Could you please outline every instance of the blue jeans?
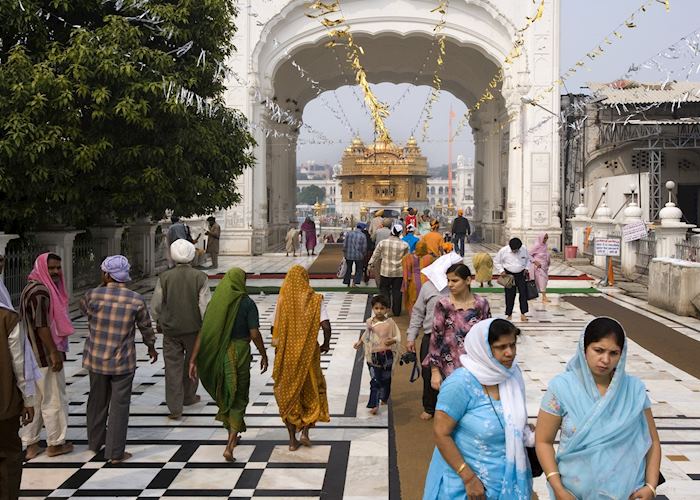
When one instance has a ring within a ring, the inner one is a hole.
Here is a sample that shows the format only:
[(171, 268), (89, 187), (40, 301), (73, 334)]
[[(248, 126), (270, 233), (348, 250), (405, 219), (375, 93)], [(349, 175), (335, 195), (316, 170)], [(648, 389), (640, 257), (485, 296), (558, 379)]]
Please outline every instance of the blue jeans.
[(372, 354), (372, 362), (368, 363), (369, 372), (371, 377), (370, 386), (370, 394), (367, 408), (376, 408), (380, 401), (386, 403), (390, 396), (393, 359), (393, 352), (389, 350), (387, 351)]
[(355, 272), (353, 280), (355, 285), (359, 285), (362, 279), (364, 264), (364, 260), (350, 260), (346, 259), (346, 270), (345, 275), (343, 281), (344, 284), (349, 285), (352, 277), (353, 266), (354, 264)]
[(465, 252), (465, 243), (466, 233), (456, 233), (452, 236), (454, 237), (455, 251), (457, 253), (463, 257)]

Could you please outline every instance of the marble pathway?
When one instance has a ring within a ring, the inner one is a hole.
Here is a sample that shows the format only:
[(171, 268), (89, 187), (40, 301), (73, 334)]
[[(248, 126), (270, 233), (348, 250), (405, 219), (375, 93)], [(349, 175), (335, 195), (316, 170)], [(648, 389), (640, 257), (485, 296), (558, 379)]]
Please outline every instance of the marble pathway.
[[(141, 345), (132, 401), (127, 448), (135, 457), (122, 465), (109, 465), (86, 449), (85, 412), (88, 389), (87, 375), (79, 363), (87, 325), (82, 317), (76, 320), (77, 334), (72, 337), (66, 370), (70, 403), (69, 439), (77, 445), (75, 453), (55, 458), (39, 457), (26, 464), (22, 484), (24, 498), (161, 498), (309, 498), (389, 499), (389, 439), (387, 411), (373, 418), (365, 408), (369, 387), (367, 371), (351, 346), (361, 329), (368, 297), (340, 292), (325, 293), (333, 326), (332, 351), (321, 359), (328, 384), (331, 421), (311, 431), (316, 446), (289, 453), (285, 444), (286, 432), (277, 414), (270, 372), (262, 375), (253, 371), (246, 432), (235, 454), (237, 461), (233, 464), (226, 463), (221, 455), (227, 433), (214, 419), (216, 406), (200, 386), (201, 402), (187, 409), (181, 421), (169, 421), (164, 400), (164, 373), (162, 360), (151, 366)], [(673, 500), (700, 499), (700, 381), (679, 370), (631, 342), (628, 369), (646, 381), (663, 444), (663, 471), (668, 481), (658, 492)], [(552, 305), (532, 304), (532, 321), (518, 324), (524, 332), (519, 345), (519, 358), (526, 377), (529, 415), (534, 417), (547, 382), (561, 370), (574, 351), (578, 335), (591, 316), (554, 296)], [(276, 296), (254, 296), (259, 307), (265, 341), (269, 346), (269, 327)], [(489, 294), (492, 310), (496, 316), (504, 310), (503, 294)], [(261, 268), (270, 264), (268, 257), (251, 259), (250, 264)], [(543, 478), (535, 481), (540, 498), (547, 498)], [(649, 310), (642, 312), (657, 317)]]

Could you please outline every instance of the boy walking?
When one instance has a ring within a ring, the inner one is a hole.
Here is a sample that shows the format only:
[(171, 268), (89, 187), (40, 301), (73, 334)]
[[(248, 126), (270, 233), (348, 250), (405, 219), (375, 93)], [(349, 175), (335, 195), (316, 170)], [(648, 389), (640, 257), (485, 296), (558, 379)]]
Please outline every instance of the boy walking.
[(355, 350), (364, 345), (365, 357), (371, 378), (370, 385), (370, 394), (367, 406), (371, 414), (377, 415), (379, 404), (387, 404), (390, 396), (392, 372), (395, 360), (399, 357), (397, 351), (400, 339), (400, 330), (392, 318), (388, 317), (388, 312), (390, 308), (390, 303), (386, 297), (378, 295), (373, 297), (371, 301), (373, 316), (367, 320), (366, 328), (354, 346)]

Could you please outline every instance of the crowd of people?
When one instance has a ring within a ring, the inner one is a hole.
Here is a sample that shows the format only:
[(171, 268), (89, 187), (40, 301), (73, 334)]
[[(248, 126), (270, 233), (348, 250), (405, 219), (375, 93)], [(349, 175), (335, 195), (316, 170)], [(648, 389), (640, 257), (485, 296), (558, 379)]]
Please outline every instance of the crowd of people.
[[(491, 265), (501, 281), (513, 283), (506, 290), (506, 319), (493, 318), (488, 299), (472, 291), (473, 272), (432, 222), (419, 233), (416, 220), (408, 220), (406, 227), (378, 215), (368, 224), (361, 223), (346, 235), (343, 246), (347, 269), (343, 280), (349, 287), (375, 276), (381, 293), (371, 298), (372, 314), (354, 347), (363, 351), (370, 376), (369, 413), (375, 415), (390, 401), (392, 375), (403, 350), (412, 354), (423, 378), (421, 420), (432, 420), (435, 448), (425, 482), (424, 499), (531, 499), (533, 475), (541, 469), (556, 500), (611, 498), (651, 499), (660, 483), (660, 443), (643, 382), (625, 372), (628, 341), (620, 323), (605, 317), (593, 319), (582, 331), (576, 352), (563, 373), (553, 378), (543, 399), (536, 425), (527, 422), (525, 381), (517, 362), (518, 329), (510, 320), (518, 292), (522, 319), (527, 320), (527, 297), (522, 286), (529, 268), (545, 293), (549, 257), (544, 234), (529, 253), (515, 237), (493, 258), (475, 262), (477, 282), (492, 281)], [(108, 256), (101, 264), (101, 284), (80, 298), (79, 307), (88, 320), (88, 334), (83, 347), (83, 366), (89, 375), (86, 434), (89, 449), (115, 464), (131, 459), (126, 444), (132, 386), (136, 367), (136, 328), (140, 331), (152, 364), (157, 362), (156, 333), (162, 334), (165, 365), (165, 399), (171, 420), (180, 420), (184, 407), (198, 403), (199, 382), (217, 404), (217, 419), (229, 433), (222, 457), (231, 462), (245, 425), (251, 377), (251, 341), (260, 355), (260, 373), (269, 369), (256, 303), (247, 295), (245, 271), (230, 268), (211, 295), (206, 274), (192, 267), (196, 247), (186, 236), (171, 242), (169, 255), (174, 266), (160, 275), (149, 306), (143, 296), (127, 288), (131, 270), (126, 256)], [(68, 409), (64, 363), (73, 329), (59, 255), (46, 252), (37, 258), (16, 310), (0, 281), (0, 473), (7, 498), (18, 497), (23, 456), (28, 461), (42, 453), (52, 457), (73, 452), (73, 445), (67, 441)], [(330, 351), (331, 323), (322, 295), (312, 290), (307, 269), (295, 264), (281, 284), (272, 324), (274, 396), (289, 437), (289, 451), (312, 445), (310, 430), (319, 422), (330, 421), (326, 383), (320, 364), (320, 354)], [(410, 316), (404, 347), (396, 320), (406, 308)], [(39, 446), (42, 427), (46, 430), (46, 449)], [(558, 432), (561, 436), (557, 451), (553, 446)]]

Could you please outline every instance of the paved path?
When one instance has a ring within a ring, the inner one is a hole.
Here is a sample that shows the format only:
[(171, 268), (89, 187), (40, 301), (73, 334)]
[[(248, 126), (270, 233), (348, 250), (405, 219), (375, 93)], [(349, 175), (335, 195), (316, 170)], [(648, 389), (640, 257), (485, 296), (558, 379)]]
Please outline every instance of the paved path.
[[(215, 406), (201, 386), (202, 402), (187, 409), (182, 421), (168, 421), (164, 397), (163, 361), (150, 365), (141, 345), (133, 395), (127, 448), (135, 457), (124, 464), (113, 466), (86, 450), (85, 410), (88, 388), (87, 375), (79, 363), (87, 325), (82, 317), (76, 321), (78, 333), (71, 339), (69, 359), (66, 365), (70, 402), (69, 438), (77, 445), (75, 453), (51, 459), (41, 456), (26, 464), (23, 480), (24, 497), (167, 498), (313, 498), (388, 499), (390, 492), (390, 463), (396, 463), (390, 453), (387, 411), (373, 418), (365, 408), (369, 388), (367, 372), (351, 346), (362, 326), (367, 307), (367, 296), (340, 292), (326, 293), (333, 329), (332, 351), (321, 360), (328, 383), (332, 421), (311, 431), (317, 446), (294, 453), (286, 452), (286, 432), (277, 414), (269, 372), (262, 376), (253, 371), (247, 431), (236, 451), (236, 464), (225, 463), (221, 455), (227, 432), (214, 420)], [(630, 348), (629, 371), (643, 378), (649, 390), (663, 443), (662, 469), (669, 482), (658, 491), (672, 500), (700, 499), (700, 382), (632, 342)], [(539, 400), (549, 380), (561, 370), (574, 351), (579, 332), (591, 316), (553, 295), (554, 302), (546, 308), (534, 302), (531, 322), (519, 325), (525, 333), (519, 348), (519, 358), (527, 379), (529, 415), (536, 416)], [(284, 272), (294, 261), (308, 266), (313, 259), (268, 255), (260, 257), (222, 259), (222, 268), (235, 263), (250, 272)], [(657, 312), (623, 297), (610, 299), (663, 322), (697, 341), (698, 322), (670, 316), (659, 318)], [(260, 309), (263, 331), (269, 346), (269, 327), (276, 296), (254, 296)], [(502, 293), (487, 295), (495, 315), (504, 309)], [(540, 498), (547, 498), (541, 477), (535, 482)], [(403, 495), (405, 499), (420, 498), (420, 486)], [(414, 383), (416, 394), (415, 413), (419, 414), (419, 385)], [(401, 367), (396, 377), (409, 377), (405, 367)], [(419, 471), (406, 472), (422, 481)], [(417, 439), (430, 439), (430, 433), (423, 433)]]

